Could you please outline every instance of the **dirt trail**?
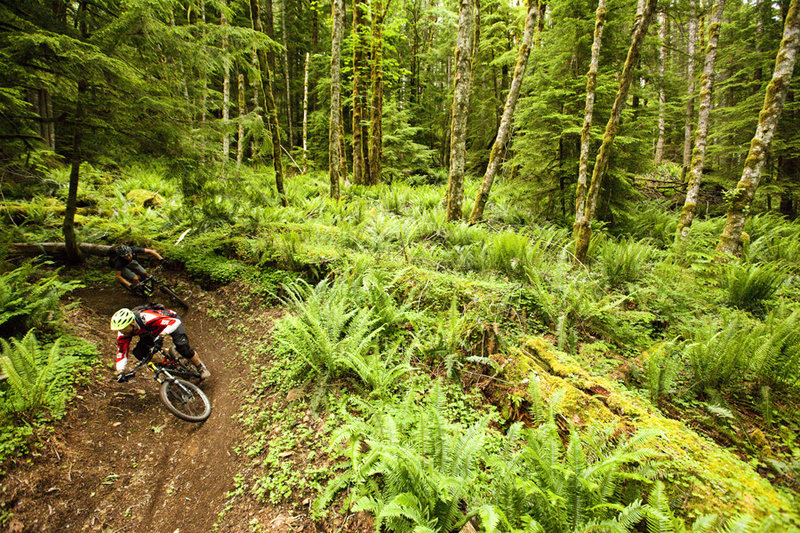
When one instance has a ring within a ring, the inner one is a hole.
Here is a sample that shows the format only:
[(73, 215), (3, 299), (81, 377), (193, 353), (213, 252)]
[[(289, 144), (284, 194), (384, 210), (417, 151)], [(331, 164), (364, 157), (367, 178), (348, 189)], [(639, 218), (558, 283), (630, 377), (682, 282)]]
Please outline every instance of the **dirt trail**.
[(81, 335), (101, 342), (104, 358), (103, 365), (97, 367), (91, 386), (81, 387), (65, 418), (56, 424), (55, 431), (29, 463), (13, 467), (2, 482), (0, 501), (14, 514), (8, 530), (18, 532), (78, 531), (204, 533), (211, 531), (233, 485), (233, 477), (241, 465), (233, 450), (242, 435), (237, 423), (232, 419), (249, 387), (247, 371), (233, 344), (228, 342), (228, 321), (213, 319), (202, 310), (205, 306), (199, 290), (194, 288), (193, 309), (181, 312), (192, 344), (214, 374), (202, 386), (212, 402), (212, 414), (204, 424), (186, 423), (169, 414), (158, 399), (158, 384), (144, 371), (127, 384), (113, 382), (111, 364), (115, 350), (114, 336), (108, 329), (108, 319), (117, 308), (140, 304), (117, 287), (104, 285), (78, 291), (73, 295), (83, 303), (76, 315), (82, 324)]

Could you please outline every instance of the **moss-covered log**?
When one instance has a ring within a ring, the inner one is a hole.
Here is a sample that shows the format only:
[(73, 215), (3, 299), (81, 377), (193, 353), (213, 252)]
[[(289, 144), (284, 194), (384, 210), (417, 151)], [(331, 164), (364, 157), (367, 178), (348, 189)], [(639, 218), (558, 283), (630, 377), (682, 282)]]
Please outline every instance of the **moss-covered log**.
[(771, 144), (790, 85), (800, 39), (800, 16), (798, 16), (798, 0), (792, 0), (786, 17), (783, 36), (777, 56), (772, 78), (767, 88), (764, 103), (759, 116), (759, 123), (751, 144), (741, 178), (732, 196), (727, 215), (727, 219), (717, 247), (718, 251), (726, 255), (734, 255), (738, 253), (747, 212), (755, 195)]
[(800, 521), (789, 499), (777, 491), (753, 469), (734, 454), (695, 432), (679, 421), (666, 418), (648, 402), (611, 381), (591, 375), (569, 356), (556, 350), (542, 338), (532, 337), (524, 340), (519, 347), (511, 349), (507, 359), (498, 361), (504, 369), (504, 381), (519, 384), (510, 391), (506, 389), (498, 390), (496, 400), (507, 415), (512, 415), (519, 405), (529, 405), (534, 401), (527, 384), (536, 379), (540, 396), (546, 400), (556, 393), (564, 394), (558, 411), (579, 428), (616, 427), (620, 432), (630, 433), (640, 429), (650, 429), (658, 431), (663, 435), (654, 443), (665, 459), (659, 475), (669, 479), (681, 492), (680, 496), (690, 514), (717, 513), (728, 517), (744, 512), (759, 518), (774, 517), (778, 520), (772, 531), (791, 531)]
[[(12, 243), (8, 245), (9, 253), (18, 255), (33, 256), (42, 254), (47, 255), (52, 255), (67, 256), (67, 251), (65, 243), (51, 242), (43, 242), (41, 243)], [(110, 245), (105, 245), (85, 243), (78, 243), (78, 247), (82, 254), (99, 256), (107, 256), (111, 247)]]

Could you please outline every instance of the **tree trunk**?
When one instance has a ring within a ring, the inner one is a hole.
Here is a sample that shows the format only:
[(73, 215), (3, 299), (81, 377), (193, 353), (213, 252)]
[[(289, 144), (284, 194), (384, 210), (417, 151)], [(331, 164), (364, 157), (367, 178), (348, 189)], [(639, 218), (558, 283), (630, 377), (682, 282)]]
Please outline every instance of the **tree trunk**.
[(365, 0), (355, 0), (353, 11), (353, 78), (352, 82), (353, 88), (352, 97), (353, 115), (352, 119), (353, 139), (352, 143), (353, 149), (353, 181), (357, 184), (370, 184), (368, 164), (365, 155), (368, 145), (367, 134), (364, 126), (367, 92), (365, 70), (366, 56), (365, 51), (368, 29), (365, 23), (365, 17), (368, 13), (368, 6)]
[(304, 174), (307, 170), (307, 142), (308, 94), (309, 64), (310, 56), (310, 52), (307, 52), (305, 60), (304, 77), (303, 117), (302, 128), (303, 171)]
[[(201, 111), (201, 122), (205, 124), (207, 112), (208, 86), (208, 83), (205, 65), (201, 63), (200, 70), (200, 75), (202, 79)], [(205, 0), (200, 0), (200, 6), (201, 20), (203, 25), (200, 31), (201, 37), (201, 41), (205, 39), (205, 26), (206, 22), (205, 5)], [(195, 20), (190, 23), (196, 26), (197, 22), (195, 15)]]
[(286, 106), (288, 133), (288, 150), (291, 151), (293, 147), (293, 136), (292, 115), (291, 100), (290, 81), (289, 68), (286, 24), (287, 10), (287, 0), (283, 0), (282, 26), (283, 61), (283, 66), (285, 83), (286, 99)]
[(518, 55), (513, 78), (506, 100), (502, 116), (495, 141), (491, 150), (488, 164), (470, 216), (470, 222), (475, 223), (482, 218), (487, 199), (502, 159), (504, 150), (510, 136), (514, 112), (527, 65), (534, 34), (536, 29), (537, 11), (537, 5), (536, 0), (529, 0), (525, 28), (522, 41), (519, 46)]
[(622, 111), (634, 77), (634, 70), (638, 61), (641, 48), (656, 5), (656, 0), (646, 0), (646, 4), (637, 16), (637, 20), (631, 43), (623, 70), (620, 78), (619, 87), (605, 131), (603, 141), (597, 156), (588, 192), (584, 216), (579, 220), (575, 221), (573, 232), (575, 243), (575, 260), (580, 263), (586, 262), (589, 243), (591, 236), (591, 222), (594, 217), (603, 180), (608, 164), (611, 149), (618, 130)]
[(391, 0), (388, 1), (386, 6), (382, 6), (382, 0), (374, 0), (373, 11), (372, 64), (370, 124), (370, 141), (369, 159), (370, 169), (369, 174), (371, 184), (379, 184), (382, 168), (382, 121), (383, 99), (383, 27), (385, 15), (388, 10)]
[(701, 82), (700, 101), (700, 107), (698, 115), (698, 122), (685, 201), (677, 229), (676, 242), (686, 238), (696, 212), (696, 207), (704, 165), (707, 145), (707, 139), (712, 101), (712, 94), (714, 79), (714, 68), (720, 31), (722, 14), (724, 7), (724, 0), (717, 0), (712, 9), (712, 13), (708, 28), (708, 35), (703, 73)]
[[(228, 50), (228, 38), (223, 34), (222, 43), (224, 67), (223, 88), (223, 105), (222, 109), (223, 131), (223, 136), (222, 159), (225, 164), (230, 156), (230, 144), (229, 123), (230, 117), (229, 113), (230, 101), (230, 68), (227, 56)], [(226, 27), (227, 23), (224, 12), (221, 15), (221, 26)]]
[(75, 109), (75, 115), (69, 184), (66, 207), (62, 229), (65, 241), (65, 250), (68, 261), (76, 263), (82, 261), (81, 253), (74, 230), (74, 220), (77, 209), (77, 196), (81, 159), (81, 152), (84, 110), (83, 105), (83, 96), (87, 89), (87, 84), (80, 80), (77, 84), (77, 91)]
[(658, 131), (654, 159), (654, 163), (657, 167), (663, 161), (665, 138), (665, 113), (666, 103), (665, 80), (667, 56), (666, 52), (668, 44), (668, 18), (665, 11), (661, 11), (658, 16), (659, 24), (659, 106)]
[(243, 160), (244, 148), (244, 117), (246, 113), (245, 102), (245, 89), (244, 76), (242, 73), (238, 73), (237, 79), (239, 118), (238, 125), (237, 148), (237, 168), (239, 168)]
[(696, 1), (693, 1), (691, 7), (692, 13), (688, 25), (687, 64), (687, 98), (684, 133), (683, 160), (681, 182), (685, 182), (686, 175), (688, 172), (691, 161), (692, 143), (692, 130), (694, 114), (695, 90), (695, 78), (694, 74), (695, 64), (695, 48), (697, 40), (698, 24)]
[(340, 194), (341, 160), (342, 153), (340, 151), (339, 133), (341, 126), (341, 48), (344, 22), (343, 18), (344, 6), (344, 0), (332, 0), (332, 15), (333, 23), (331, 61), (331, 96), (329, 130), (329, 162), (330, 194), (332, 198), (338, 199)]
[[(259, 86), (261, 83), (261, 79), (258, 55), (255, 47), (252, 50), (252, 59), (253, 71), (257, 73), (251, 82), (253, 93), (253, 101), (254, 112), (256, 116), (261, 116), (259, 110), (261, 106), (259, 95)], [(251, 137), (251, 157), (254, 162), (258, 159), (255, 156), (259, 148), (256, 144), (256, 139)]]
[[(281, 148), (280, 130), (277, 119), (277, 111), (274, 98), (272, 75), (269, 65), (269, 61), (262, 50), (258, 50), (258, 56), (261, 74), (261, 90), (264, 95), (266, 117), (272, 140), (273, 164), (275, 172), (276, 187), (281, 203), (284, 207), (288, 205), (284, 187), (284, 175)], [(254, 31), (263, 32), (260, 17), (258, 0), (249, 0), (251, 21)], [(264, 77), (268, 80), (265, 84)]]
[(474, 13), (472, 0), (460, 0), (460, 11), (455, 56), (454, 92), (451, 115), (450, 140), (450, 156), (449, 179), (447, 193), (447, 221), (459, 220), (462, 216), (463, 186), (466, 152), (466, 130), (469, 106), (471, 83), (471, 69)]
[(579, 171), (576, 192), (576, 203), (575, 222), (579, 221), (584, 215), (588, 182), (588, 166), (591, 141), (591, 131), (596, 90), (596, 81), (599, 64), (599, 59), (603, 33), (607, 15), (606, 0), (599, 0), (596, 12), (596, 22), (589, 70), (587, 74), (586, 99), (584, 120), (581, 132), (581, 150), (579, 160)]
[(734, 192), (727, 214), (726, 224), (721, 235), (717, 250), (725, 254), (734, 255), (738, 253), (747, 211), (753, 200), (773, 137), (790, 85), (793, 70), (800, 41), (800, 17), (798, 13), (798, 0), (792, 0), (786, 17), (783, 37), (777, 56), (772, 78), (767, 88), (763, 107), (760, 113), (758, 128), (752, 140), (741, 178)]

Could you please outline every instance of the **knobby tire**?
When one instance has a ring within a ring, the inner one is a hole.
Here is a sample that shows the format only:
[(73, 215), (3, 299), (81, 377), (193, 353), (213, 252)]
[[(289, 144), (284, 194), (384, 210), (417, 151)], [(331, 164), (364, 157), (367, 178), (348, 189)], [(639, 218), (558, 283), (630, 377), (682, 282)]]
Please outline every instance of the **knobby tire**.
[(210, 415), (211, 409), (210, 402), (201, 389), (192, 383), (185, 380), (176, 378), (175, 380), (168, 380), (163, 382), (160, 389), (160, 395), (161, 399), (170, 412), (181, 419), (190, 422), (201, 422), (207, 419)]
[(159, 283), (160, 290), (172, 298), (183, 307), (188, 309), (188, 306), (183, 299), (178, 296), (172, 289), (162, 283)]

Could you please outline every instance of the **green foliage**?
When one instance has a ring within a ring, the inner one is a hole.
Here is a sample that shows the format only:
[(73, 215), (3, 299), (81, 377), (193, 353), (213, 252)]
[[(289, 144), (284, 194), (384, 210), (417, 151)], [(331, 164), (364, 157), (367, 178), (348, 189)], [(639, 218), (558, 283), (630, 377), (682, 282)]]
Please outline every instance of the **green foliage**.
[(59, 279), (57, 272), (51, 275), (39, 277), (35, 273), (42, 267), (31, 262), (27, 262), (16, 269), (0, 274), (0, 325), (7, 336), (22, 334), (32, 328), (51, 329), (57, 325), (61, 315), (59, 300), (63, 295), (83, 285), (75, 281), (65, 282)]
[[(625, 442), (615, 443), (609, 431), (596, 431), (582, 439), (574, 428), (570, 431), (567, 446), (563, 442), (553, 419), (552, 404), (548, 420), (537, 428), (521, 431), (525, 444), (518, 451), (493, 462), (494, 486), (499, 498), (498, 511), (509, 531), (519, 531), (526, 525), (536, 525), (538, 531), (557, 532), (583, 531), (591, 525), (616, 531), (631, 531), (650, 511), (649, 506), (642, 505), (638, 498), (654, 473), (653, 464), (657, 454), (650, 444), (657, 434), (653, 432), (641, 432)], [(505, 445), (510, 450), (511, 442)]]
[(771, 311), (767, 316), (763, 324), (756, 327), (753, 333), (757, 338), (756, 344), (757, 348), (753, 357), (752, 364), (756, 377), (763, 383), (780, 386), (796, 387), (800, 378), (800, 310), (793, 311), (780, 307)]
[(645, 370), (646, 384), (651, 400), (656, 401), (665, 396), (673, 392), (681, 364), (677, 351), (677, 348), (674, 342), (665, 342), (652, 347), (650, 351), (645, 354)]
[[(353, 297), (355, 285), (340, 281), (332, 284), (325, 279), (313, 287), (302, 280), (291, 286), (286, 286), (287, 303), (295, 314), (286, 317), (276, 324), (274, 332), (275, 344), (278, 351), (304, 360), (313, 374), (327, 380), (353, 373), (377, 394), (382, 394), (394, 387), (400, 378), (409, 372), (407, 357), (397, 344), (391, 348), (380, 348), (378, 342), (380, 336), (397, 316), (397, 309), (390, 310), (382, 293), (374, 290), (375, 286), (368, 282), (364, 285), (363, 301)], [(377, 297), (378, 306), (370, 304), (370, 296)]]
[(0, 359), (0, 367), (7, 376), (10, 389), (3, 407), (5, 411), (13, 414), (35, 416), (41, 411), (47, 411), (56, 416), (60, 415), (64, 407), (65, 393), (57, 376), (61, 373), (60, 369), (71, 362), (69, 358), (61, 358), (59, 338), (45, 355), (32, 329), (21, 340), (13, 339), (10, 343), (4, 339), (0, 339), (1, 354)]
[(769, 264), (764, 265), (752, 264), (741, 264), (733, 263), (726, 266), (724, 274), (724, 283), (727, 290), (727, 304), (750, 311), (758, 311), (762, 309), (766, 301), (773, 297), (785, 278), (785, 272), (781, 267)]
[(367, 419), (353, 419), (334, 433), (334, 443), (345, 440), (351, 468), (332, 482), (316, 506), (325, 507), (335, 492), (349, 483), (352, 487), (353, 510), (368, 510), (376, 516), (375, 531), (426, 531), (447, 532), (460, 529), (468, 518), (478, 513), (470, 507), (485, 442), (486, 420), (482, 421), (467, 429), (447, 421), (445, 410), (445, 395), (437, 385), (423, 407), (408, 401), (399, 404), (385, 404), (369, 408), (373, 415)]
[(692, 370), (692, 390), (697, 394), (706, 394), (708, 389), (719, 391), (730, 389), (741, 384), (746, 377), (752, 355), (756, 348), (754, 344), (749, 325), (745, 319), (740, 317), (731, 317), (722, 324), (715, 320), (707, 319), (701, 322), (692, 332), (692, 342), (687, 345), (686, 354)]
[(631, 240), (623, 240), (619, 242), (607, 241), (601, 246), (601, 253), (602, 272), (606, 282), (611, 288), (618, 288), (627, 283), (635, 282), (641, 278), (644, 273), (648, 263), (655, 254), (654, 249), (646, 242), (638, 242)]

